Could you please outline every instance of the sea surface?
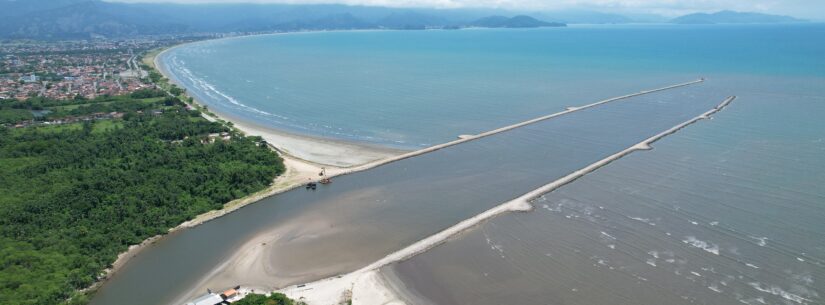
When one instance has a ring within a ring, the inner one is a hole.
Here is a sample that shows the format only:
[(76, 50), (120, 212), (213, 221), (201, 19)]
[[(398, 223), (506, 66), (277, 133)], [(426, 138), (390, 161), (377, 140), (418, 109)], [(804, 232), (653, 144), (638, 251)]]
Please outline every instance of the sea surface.
[(825, 291), (825, 107), (825, 39), (825, 25), (808, 24), (763, 26), (577, 26), (568, 28), (503, 30), (324, 32), (245, 37), (190, 44), (165, 52), (160, 61), (188, 91), (213, 110), (248, 119), (249, 123), (294, 133), (410, 149), (453, 140), (458, 134), (472, 134), (611, 97), (705, 77), (704, 83), (607, 104), (468, 143), (339, 178), (315, 192), (297, 190), (274, 196), (195, 228), (176, 232), (142, 252), (103, 286), (91, 304), (173, 304), (191, 292), (247, 284), (239, 278), (224, 282), (211, 271), (234, 255), (233, 249), (264, 233), (275, 232), (280, 238), (266, 244), (272, 251), (266, 262), (276, 275), (265, 284), (279, 288), (354, 270), (416, 241), (621, 150), (710, 109), (732, 94), (739, 97), (730, 107), (654, 144), (654, 150), (634, 153), (537, 200), (533, 212), (502, 215), (480, 225), (423, 254), (381, 269), (404, 297), (416, 303), (459, 304), (822, 304)]
[(779, 79), (751, 79), (742, 84), (739, 78), (708, 83), (705, 90), (735, 90), (739, 98), (709, 121), (702, 121), (654, 144), (654, 150), (634, 153), (534, 201), (533, 212), (503, 215), (469, 231), (443, 245), (411, 259), (382, 269), (386, 277), (402, 283), (400, 291), (413, 304), (821, 304), (825, 301), (825, 149), (825, 128), (821, 119), (825, 111), (825, 95), (820, 81)]
[(201, 101), (215, 111), (259, 125), (300, 134), (371, 143), (406, 149), (413, 149), (449, 141), (461, 134), (473, 134), (555, 111), (565, 106), (590, 102), (611, 95), (617, 95), (675, 82), (723, 73), (770, 75), (821, 75), (825, 68), (822, 37), (825, 31), (821, 25), (757, 26), (731, 26), (613, 25), (513, 30), (486, 29), (450, 31), (371, 31), (296, 33), (226, 39), (191, 44), (172, 49), (161, 56), (160, 64)]

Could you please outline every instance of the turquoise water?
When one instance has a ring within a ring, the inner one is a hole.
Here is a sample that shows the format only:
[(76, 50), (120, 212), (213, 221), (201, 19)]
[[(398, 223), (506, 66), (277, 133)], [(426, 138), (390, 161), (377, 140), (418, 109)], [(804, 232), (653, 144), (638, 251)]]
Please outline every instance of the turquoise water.
[[(583, 110), (491, 136), (353, 174), (335, 178), (332, 184), (320, 186), (316, 191), (298, 189), (265, 199), (227, 215), (194, 228), (177, 232), (154, 244), (134, 258), (98, 292), (91, 304), (104, 305), (180, 304), (174, 301), (194, 297), (208, 288), (219, 290), (237, 285), (277, 288), (313, 281), (356, 270), (408, 245), (596, 161), (615, 153), (712, 108), (725, 99), (724, 90), (705, 90), (705, 83), (635, 97)], [(247, 272), (211, 273), (216, 266), (236, 264), (227, 261), (246, 242), (260, 234), (275, 236), (265, 242), (268, 253)], [(271, 275), (264, 279), (253, 274), (265, 269)], [(215, 240), (225, 241), (216, 247)]]
[[(730, 95), (740, 96), (729, 108), (656, 143), (654, 150), (633, 154), (539, 199), (533, 212), (500, 216), (412, 259), (381, 269), (407, 287), (401, 293), (418, 303), (451, 304), (823, 304), (825, 283), (825, 120), (825, 25), (810, 24), (770, 26), (587, 26), (558, 29), (362, 32), (311, 33), (250, 37), (197, 43), (170, 50), (160, 59), (176, 78), (211, 108), (266, 127), (317, 136), (409, 148), (449, 141), (459, 134), (475, 133), (605, 98), (706, 76), (703, 84), (600, 107), (344, 177), (314, 193), (297, 190), (274, 196), (194, 229), (177, 232), (145, 250), (102, 287), (92, 304), (168, 304), (194, 290), (251, 283), (233, 281), (207, 286), (203, 277), (233, 254), (233, 249), (265, 231), (283, 233), (269, 244), (274, 254), (266, 259), (278, 275), (266, 284), (277, 288), (350, 271), (475, 214), (549, 182), (708, 109)], [(215, 248), (214, 240), (230, 241)]]
[(302, 134), (373, 143), (408, 149), (446, 142), (461, 134), (473, 134), (561, 109), (569, 105), (583, 104), (604, 98), (704, 76), (709, 77), (720, 74), (793, 75), (821, 75), (825, 69), (825, 41), (825, 27), (817, 25), (761, 26), (605, 26), (512, 30), (325, 32), (247, 37), (196, 43), (173, 49), (162, 56), (161, 61), (178, 81), (214, 110), (247, 119), (252, 123)]

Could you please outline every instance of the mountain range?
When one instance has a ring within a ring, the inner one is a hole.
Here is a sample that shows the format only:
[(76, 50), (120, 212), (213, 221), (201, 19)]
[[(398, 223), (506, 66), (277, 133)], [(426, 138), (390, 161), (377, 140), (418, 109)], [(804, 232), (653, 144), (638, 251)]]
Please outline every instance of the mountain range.
[(721, 11), (712, 14), (704, 13), (698, 13), (682, 16), (671, 20), (672, 23), (683, 24), (737, 24), (760, 23), (791, 23), (804, 22), (806, 21), (788, 16), (774, 15), (755, 13), (728, 11)]
[[(493, 9), (451, 9), (397, 8), (366, 6), (328, 5), (254, 4), (249, 3), (227, 4), (126, 3), (95, 0), (0, 0), (0, 38), (11, 39), (37, 39), (48, 40), (102, 37), (112, 38), (145, 35), (206, 33), (253, 32), (341, 29), (407, 29), (485, 27), (530, 27), (563, 26), (567, 23), (605, 23), (668, 22), (667, 18), (654, 15), (637, 15), (629, 16), (581, 10), (574, 10), (550, 12), (518, 12)], [(751, 22), (793, 22), (797, 20), (789, 17), (746, 13), (721, 12), (716, 14), (694, 14), (673, 19), (673, 23), (726, 23), (744, 20)]]

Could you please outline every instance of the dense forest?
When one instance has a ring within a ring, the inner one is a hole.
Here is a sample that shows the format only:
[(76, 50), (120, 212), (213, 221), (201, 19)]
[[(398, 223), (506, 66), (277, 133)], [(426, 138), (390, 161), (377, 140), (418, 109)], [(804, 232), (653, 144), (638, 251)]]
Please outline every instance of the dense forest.
[[(0, 304), (85, 304), (88, 296), (78, 290), (88, 287), (113, 263), (119, 253), (149, 237), (166, 232), (171, 228), (206, 211), (221, 208), (224, 203), (266, 188), (284, 169), (282, 160), (257, 137), (242, 137), (221, 124), (205, 121), (197, 111), (187, 111), (176, 98), (169, 99), (152, 92), (140, 92), (133, 97), (121, 97), (90, 103), (86, 101), (65, 101), (59, 108), (50, 101), (32, 100), (26, 105), (5, 105), (7, 109), (28, 109), (53, 107), (54, 115), (67, 115), (100, 111), (126, 111), (122, 118), (107, 120), (92, 120), (57, 126), (15, 128), (0, 126), (0, 259)], [(227, 132), (230, 139), (208, 135)], [(156, 111), (138, 111), (148, 107)]]

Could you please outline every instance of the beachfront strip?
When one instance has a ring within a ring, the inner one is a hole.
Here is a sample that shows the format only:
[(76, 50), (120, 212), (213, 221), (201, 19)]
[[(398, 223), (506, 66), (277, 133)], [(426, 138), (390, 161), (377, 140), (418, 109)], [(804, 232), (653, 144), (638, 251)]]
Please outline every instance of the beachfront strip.
[(145, 66), (139, 62), (139, 55), (150, 50), (189, 41), (201, 39), (197, 37), (176, 37), (117, 40), (61, 41), (44, 43), (36, 42), (16, 42), (0, 44), (0, 99), (11, 99), (24, 100), (34, 97), (62, 100), (74, 99), (78, 97), (90, 99), (105, 95), (112, 96), (130, 93), (145, 88), (153, 86), (151, 76)]

